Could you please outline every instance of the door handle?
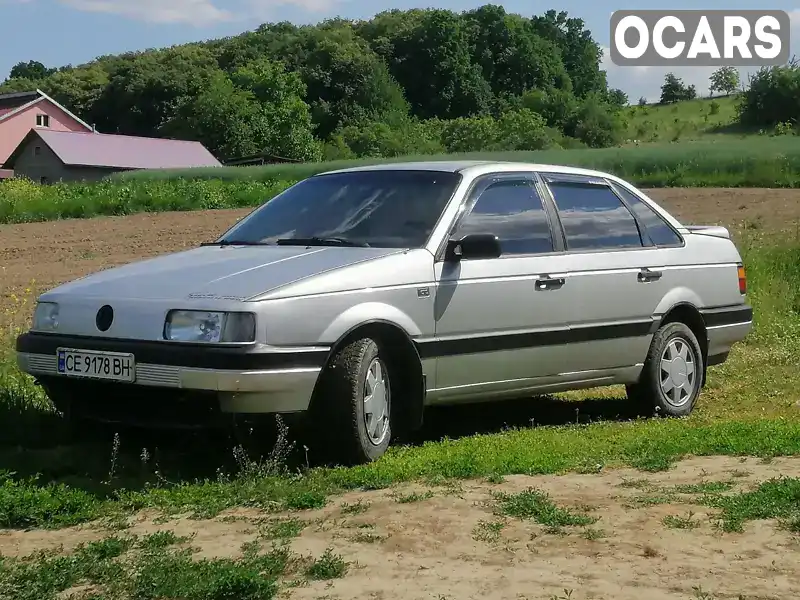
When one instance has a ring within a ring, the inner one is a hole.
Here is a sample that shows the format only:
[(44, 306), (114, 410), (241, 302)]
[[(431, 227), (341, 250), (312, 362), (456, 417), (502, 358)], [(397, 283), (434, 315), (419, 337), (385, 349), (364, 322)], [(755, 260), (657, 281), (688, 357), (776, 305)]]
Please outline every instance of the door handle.
[(654, 281), (660, 279), (663, 275), (663, 271), (658, 271), (652, 270), (648, 268), (642, 268), (637, 275), (638, 282), (647, 282)]
[(565, 284), (565, 278), (554, 278), (549, 275), (540, 275), (538, 279), (536, 280), (535, 285), (535, 290), (541, 290), (558, 289)]

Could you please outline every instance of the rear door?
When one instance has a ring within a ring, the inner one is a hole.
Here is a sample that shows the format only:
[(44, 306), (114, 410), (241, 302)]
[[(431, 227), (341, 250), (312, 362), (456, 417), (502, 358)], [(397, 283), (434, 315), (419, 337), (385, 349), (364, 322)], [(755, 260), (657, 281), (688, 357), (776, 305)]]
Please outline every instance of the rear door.
[[(543, 182), (554, 203), (563, 233), (570, 277), (569, 295), (576, 308), (576, 319), (571, 323), (574, 354), (570, 362), (573, 369), (580, 371), (621, 368), (641, 363), (645, 358), (653, 333), (654, 314), (662, 299), (676, 282), (679, 275), (677, 271), (664, 268), (675, 258), (669, 255), (682, 245), (681, 237), (643, 203), (629, 205), (615, 186), (603, 178), (562, 174), (542, 173)], [(663, 245), (656, 245), (651, 237), (650, 228)]]

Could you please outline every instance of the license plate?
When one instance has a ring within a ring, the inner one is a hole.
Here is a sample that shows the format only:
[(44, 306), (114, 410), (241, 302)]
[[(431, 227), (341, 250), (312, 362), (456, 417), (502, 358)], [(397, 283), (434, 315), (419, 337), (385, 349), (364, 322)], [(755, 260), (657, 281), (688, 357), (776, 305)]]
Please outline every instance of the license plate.
[(133, 354), (59, 348), (57, 352), (57, 365), (58, 373), (68, 376), (86, 378), (132, 382), (135, 378), (135, 363)]

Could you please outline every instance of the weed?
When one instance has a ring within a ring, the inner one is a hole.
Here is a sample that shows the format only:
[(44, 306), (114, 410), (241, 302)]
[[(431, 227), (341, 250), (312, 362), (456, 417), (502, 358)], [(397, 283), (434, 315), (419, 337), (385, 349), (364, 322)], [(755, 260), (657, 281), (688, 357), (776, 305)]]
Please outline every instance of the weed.
[(347, 515), (352, 515), (361, 514), (367, 511), (371, 503), (361, 500), (359, 500), (353, 504), (343, 503), (340, 509), (342, 514)]
[(329, 580), (343, 577), (346, 573), (348, 569), (348, 565), (340, 555), (334, 554), (332, 548), (327, 548), (321, 557), (314, 560), (305, 570), (305, 574), (309, 579), (318, 580)]
[(497, 510), (502, 514), (521, 519), (532, 519), (540, 524), (553, 527), (574, 526), (583, 526), (593, 524), (599, 519), (587, 515), (577, 514), (555, 505), (546, 493), (529, 487), (526, 491), (515, 494), (496, 493)]
[(662, 521), (666, 527), (676, 529), (693, 529), (701, 526), (698, 522), (693, 520), (694, 513), (690, 510), (685, 517), (681, 517), (670, 515), (665, 516)]
[(125, 597), (146, 599), (165, 598), (184, 598), (188, 600), (219, 598), (235, 598), (243, 600), (263, 600), (273, 598), (277, 591), (277, 578), (285, 572), (289, 557), (287, 551), (279, 549), (263, 555), (247, 554), (242, 560), (218, 559), (194, 559), (191, 549), (177, 550), (166, 547), (167, 537), (161, 536), (141, 543), (139, 552), (127, 553), (134, 545), (134, 538), (110, 537), (100, 541), (80, 546), (72, 554), (60, 555), (58, 551), (37, 553), (21, 559), (5, 559), (0, 566), (0, 596), (22, 600), (54, 599), (79, 585), (91, 587), (93, 597)]
[(684, 484), (678, 485), (673, 488), (676, 493), (687, 494), (712, 494), (724, 492), (730, 490), (733, 485), (731, 482), (725, 481), (708, 481), (695, 484)]
[(800, 479), (782, 477), (763, 482), (754, 490), (726, 496), (717, 496), (709, 495), (701, 500), (707, 505), (720, 509), (719, 517), (722, 530), (726, 532), (741, 532), (746, 521), (758, 519), (771, 519), (776, 518), (786, 520), (791, 524), (800, 518)]
[(367, 532), (358, 532), (348, 538), (352, 541), (358, 543), (366, 543), (370, 544), (380, 542), (386, 540), (388, 536)]
[(284, 539), (293, 538), (299, 536), (302, 531), (306, 526), (305, 522), (299, 519), (293, 518), (287, 519), (278, 519), (272, 520), (259, 528), (259, 532), (260, 536), (267, 540)]
[(590, 541), (594, 541), (606, 537), (606, 533), (603, 529), (591, 528), (586, 528), (582, 533), (583, 537)]
[(407, 494), (397, 492), (390, 495), (396, 502), (405, 504), (408, 503), (414, 503), (426, 500), (431, 498), (435, 495), (430, 491), (426, 491), (428, 492), (422, 493), (414, 492)]
[(139, 540), (137, 546), (145, 550), (152, 551), (167, 548), (174, 545), (188, 541), (189, 538), (184, 536), (177, 536), (173, 531), (165, 530), (152, 533)]
[(648, 480), (644, 479), (637, 479), (633, 480), (629, 479), (625, 479), (620, 483), (616, 485), (619, 487), (633, 489), (646, 489), (652, 486), (652, 485)]
[(491, 521), (491, 522), (480, 520), (473, 530), (473, 539), (490, 543), (495, 543), (499, 540), (502, 531), (506, 525), (505, 521), (499, 520)]

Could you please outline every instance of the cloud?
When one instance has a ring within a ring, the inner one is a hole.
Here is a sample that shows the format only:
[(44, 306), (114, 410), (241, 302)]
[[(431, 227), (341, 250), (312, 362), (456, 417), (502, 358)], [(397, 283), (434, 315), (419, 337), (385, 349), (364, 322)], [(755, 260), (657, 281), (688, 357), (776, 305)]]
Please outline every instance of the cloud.
[[(610, 59), (610, 49), (606, 46), (602, 46), (603, 56), (600, 67), (607, 72), (609, 87), (622, 89), (629, 97), (629, 101), (634, 104), (643, 96), (650, 102), (658, 101), (665, 75), (670, 72), (681, 78), (686, 85), (695, 85), (699, 96), (707, 96), (709, 92), (709, 78), (717, 67), (633, 67), (629, 66), (623, 67), (615, 65)], [(791, 31), (792, 52), (797, 52), (800, 35), (800, 9), (789, 11), (792, 26)], [(747, 83), (749, 75), (756, 73), (759, 69), (755, 67), (743, 67), (738, 69), (742, 83)]]
[(228, 21), (234, 19), (234, 14), (230, 11), (219, 8), (210, 0), (60, 0), (62, 4), (82, 11), (114, 14), (138, 20), (155, 23), (183, 23), (201, 26), (208, 25), (221, 21)]
[[(328, 9), (337, 4), (339, 0), (57, 0), (62, 4), (80, 11), (111, 14), (145, 22), (171, 24), (187, 24), (199, 27), (209, 26), (216, 23), (252, 19), (265, 19), (275, 18), (278, 10), (283, 7), (291, 6), (310, 12)], [(0, 0), (0, 2), (30, 2), (34, 0)]]

